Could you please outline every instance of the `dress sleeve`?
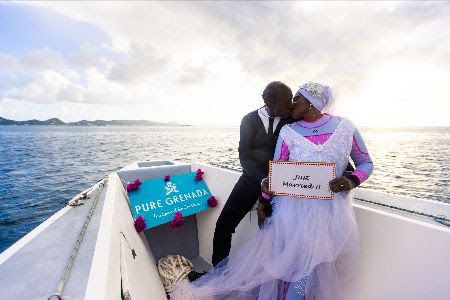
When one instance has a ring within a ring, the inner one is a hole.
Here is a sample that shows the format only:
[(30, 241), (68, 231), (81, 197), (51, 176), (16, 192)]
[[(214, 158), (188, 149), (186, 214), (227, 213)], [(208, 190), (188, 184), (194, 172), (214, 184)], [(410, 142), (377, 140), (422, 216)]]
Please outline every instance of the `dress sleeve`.
[(372, 173), (374, 167), (372, 159), (371, 159), (366, 146), (362, 137), (359, 131), (355, 129), (353, 140), (352, 149), (350, 155), (355, 165), (355, 169), (351, 175), (358, 185), (365, 181)]
[(286, 161), (289, 160), (289, 150), (288, 146), (281, 136), (280, 134), (278, 137), (273, 160), (282, 160)]

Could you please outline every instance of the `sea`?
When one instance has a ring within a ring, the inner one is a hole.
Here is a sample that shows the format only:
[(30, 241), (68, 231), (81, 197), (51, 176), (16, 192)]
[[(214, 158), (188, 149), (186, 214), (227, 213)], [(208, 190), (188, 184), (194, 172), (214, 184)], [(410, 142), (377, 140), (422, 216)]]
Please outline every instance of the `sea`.
[[(105, 175), (121, 168), (135, 161), (158, 160), (169, 160), (187, 162), (203, 162), (217, 166), (241, 171), (238, 155), (239, 127), (203, 127), (197, 126), (175, 127), (132, 127), (122, 126), (86, 127), (64, 126), (0, 126), (0, 253), (56, 212), (65, 206), (72, 197), (94, 184)], [(446, 202), (450, 202), (450, 127), (429, 127), (409, 128), (359, 128), (368, 148), (375, 167), (373, 174), (360, 188), (368, 188), (391, 193)]]

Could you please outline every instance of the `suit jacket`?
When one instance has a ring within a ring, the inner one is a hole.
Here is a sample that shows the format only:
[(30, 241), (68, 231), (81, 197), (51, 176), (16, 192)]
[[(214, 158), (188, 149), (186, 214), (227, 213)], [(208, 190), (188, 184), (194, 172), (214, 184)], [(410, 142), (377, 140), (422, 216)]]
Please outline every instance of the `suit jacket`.
[(295, 121), (294, 119), (288, 118), (281, 118), (276, 127), (273, 134), (267, 133), (263, 123), (258, 114), (258, 110), (254, 110), (242, 118), (240, 129), (239, 154), (240, 162), (243, 170), (243, 174), (248, 176), (256, 182), (260, 183), (263, 178), (267, 177), (268, 173), (269, 160), (273, 159), (274, 152), (279, 133), (282, 127)]
[[(249, 113), (243, 117), (240, 127), (239, 156), (240, 161), (243, 171), (243, 175), (247, 176), (255, 182), (259, 184), (262, 180), (268, 176), (269, 161), (273, 159), (276, 143), (281, 129), (284, 125), (292, 123), (298, 120), (290, 118), (281, 118), (276, 127), (273, 134), (267, 132), (261, 119), (258, 114), (258, 109)], [(347, 171), (353, 171), (354, 169), (350, 163), (348, 164)]]

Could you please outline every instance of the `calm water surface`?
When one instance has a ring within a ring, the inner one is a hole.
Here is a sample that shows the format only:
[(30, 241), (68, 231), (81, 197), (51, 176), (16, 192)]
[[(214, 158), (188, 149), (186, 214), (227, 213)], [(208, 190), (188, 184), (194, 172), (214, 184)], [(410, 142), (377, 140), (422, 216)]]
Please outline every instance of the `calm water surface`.
[[(200, 161), (219, 166), (240, 170), (237, 149), (239, 134), (239, 127), (87, 127), (52, 126), (0, 126), (0, 252), (9, 246), (67, 204), (68, 200), (81, 191), (91, 186), (105, 175), (137, 160), (170, 160), (190, 162)], [(375, 165), (375, 171), (363, 187), (399, 194), (450, 202), (449, 184), (450, 178), (450, 127), (435, 127), (431, 128), (360, 128)]]

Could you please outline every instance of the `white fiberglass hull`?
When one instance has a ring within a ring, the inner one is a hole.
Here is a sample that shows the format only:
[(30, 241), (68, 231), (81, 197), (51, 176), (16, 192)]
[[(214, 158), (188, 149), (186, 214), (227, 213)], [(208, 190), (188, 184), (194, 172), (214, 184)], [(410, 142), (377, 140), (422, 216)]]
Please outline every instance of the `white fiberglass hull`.
[[(182, 254), (193, 260), (199, 269), (206, 269), (212, 254), (212, 243), (215, 224), (222, 207), (240, 174), (236, 172), (201, 164), (174, 164), (170, 162), (142, 162), (133, 164), (108, 176), (108, 182), (100, 196), (99, 201), (62, 294), (72, 299), (120, 299), (122, 293), (130, 295), (132, 299), (166, 299), (165, 292), (159, 276), (156, 264), (158, 258), (165, 254)], [(394, 210), (382, 210), (378, 207), (356, 200), (354, 206), (360, 231), (361, 249), (359, 272), (360, 299), (450, 299), (450, 287), (449, 283), (450, 265), (448, 254), (450, 247), (450, 229), (425, 218), (404, 213), (399, 214)], [(63, 208), (0, 255), (0, 294), (2, 299), (45, 299), (54, 293), (94, 197), (90, 197), (82, 206)], [(219, 207), (199, 213), (188, 220), (185, 228), (178, 231), (168, 231), (164, 227), (146, 230), (145, 234), (136, 232), (123, 183), (126, 179), (138, 177), (142, 180), (193, 171), (200, 168), (204, 171), (204, 179), (219, 202)], [(450, 208), (448, 204), (359, 189), (355, 194), (357, 198), (373, 201), (378, 199), (392, 203), (409, 201), (416, 209), (431, 210), (435, 213), (449, 214)], [(232, 251), (258, 230), (256, 212), (252, 211), (239, 225), (233, 238)], [(136, 252), (137, 256), (133, 258), (131, 248)], [(175, 238), (164, 236), (173, 234)]]

